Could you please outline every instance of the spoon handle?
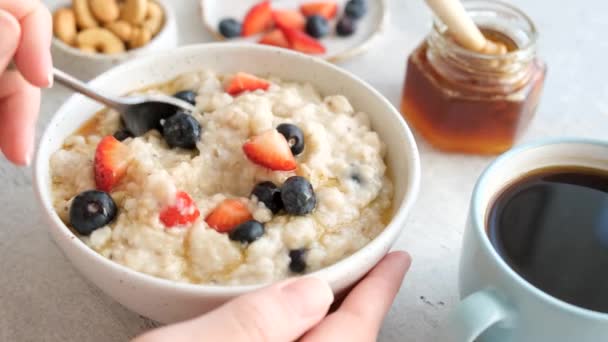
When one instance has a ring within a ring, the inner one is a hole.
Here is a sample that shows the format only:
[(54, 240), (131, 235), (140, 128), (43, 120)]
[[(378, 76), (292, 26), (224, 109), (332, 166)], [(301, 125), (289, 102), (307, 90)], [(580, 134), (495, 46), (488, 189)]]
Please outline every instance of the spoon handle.
[(426, 0), (426, 2), (434, 13), (447, 27), (452, 37), (462, 46), (469, 50), (475, 51), (488, 54), (494, 54), (499, 55), (507, 53), (507, 49), (505, 45), (501, 43), (486, 39), (485, 37), (468, 13), (460, 0)]
[(83, 82), (64, 72), (56, 68), (53, 68), (54, 79), (59, 83), (74, 91), (84, 95), (103, 104), (107, 106), (115, 109), (120, 110), (123, 105), (119, 102), (113, 98), (93, 89)]
[(486, 44), (486, 39), (475, 24), (466, 11), (460, 0), (425, 0), (428, 5), (447, 27), (454, 39), (459, 42), (461, 46), (473, 51), (482, 51)]

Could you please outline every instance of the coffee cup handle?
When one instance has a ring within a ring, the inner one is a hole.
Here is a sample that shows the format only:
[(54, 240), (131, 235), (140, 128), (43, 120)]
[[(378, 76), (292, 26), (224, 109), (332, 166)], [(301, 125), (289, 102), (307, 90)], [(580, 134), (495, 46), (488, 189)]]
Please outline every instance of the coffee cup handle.
[(505, 304), (497, 295), (494, 291), (486, 289), (471, 294), (458, 304), (454, 311), (451, 312), (447, 320), (445, 329), (443, 331), (444, 336), (441, 341), (460, 342), (471, 342), (475, 340), (485, 331), (493, 325), (506, 319), (508, 315), (508, 311)]

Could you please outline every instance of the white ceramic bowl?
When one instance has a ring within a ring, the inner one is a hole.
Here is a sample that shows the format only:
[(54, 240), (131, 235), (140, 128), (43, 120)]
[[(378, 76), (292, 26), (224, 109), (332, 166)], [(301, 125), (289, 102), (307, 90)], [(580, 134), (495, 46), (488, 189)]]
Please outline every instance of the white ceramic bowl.
[[(51, 47), (54, 65), (59, 68), (83, 80), (88, 80), (117, 65), (133, 58), (154, 52), (173, 49), (178, 46), (178, 33), (175, 15), (171, 7), (167, 4), (168, 0), (155, 0), (163, 9), (165, 16), (165, 20), (163, 28), (159, 32), (148, 44), (139, 48), (127, 51), (123, 53), (109, 55), (98, 53), (96, 54), (86, 53), (61, 41), (57, 38), (53, 36)], [(70, 2), (65, 2), (53, 9), (53, 10), (68, 6)]]
[[(387, 162), (393, 176), (395, 189), (393, 219), (381, 234), (362, 249), (346, 259), (312, 274), (329, 282), (333, 290), (338, 293), (350, 287), (373, 267), (389, 250), (405, 226), (406, 217), (418, 193), (420, 176), (418, 151), (411, 132), (397, 110), (379, 93), (360, 79), (325, 61), (287, 50), (250, 44), (215, 43), (180, 48), (169, 53), (146, 57), (126, 63), (100, 76), (91, 82), (91, 86), (116, 94), (122, 94), (142, 87), (167, 81), (180, 74), (203, 69), (212, 69), (223, 73), (240, 71), (278, 76), (285, 79), (312, 83), (324, 94), (342, 94), (349, 98), (356, 109), (369, 113), (374, 128), (388, 147)], [(65, 226), (52, 207), (50, 183), (49, 162), (51, 154), (61, 147), (63, 140), (94, 114), (101, 106), (77, 94), (70, 98), (58, 111), (49, 124), (41, 140), (34, 166), (36, 193), (48, 222), (48, 227), (55, 241), (78, 270), (93, 283), (110, 296), (128, 308), (144, 316), (166, 323), (186, 319), (205, 312), (236, 296), (243, 294), (261, 286), (215, 286), (180, 283), (154, 277), (134, 271), (103, 257), (88, 247)]]

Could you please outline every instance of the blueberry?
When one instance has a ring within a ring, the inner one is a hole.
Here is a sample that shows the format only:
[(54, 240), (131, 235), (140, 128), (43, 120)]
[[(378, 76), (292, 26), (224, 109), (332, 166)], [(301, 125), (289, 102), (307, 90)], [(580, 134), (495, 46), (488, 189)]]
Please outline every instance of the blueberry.
[(318, 15), (312, 15), (307, 18), (306, 27), (306, 32), (311, 36), (315, 38), (321, 38), (329, 34), (329, 24), (326, 18), (322, 16)]
[(109, 194), (105, 192), (94, 190), (90, 190), (77, 195), (73, 200), (70, 207), (69, 212), (70, 223), (77, 232), (82, 235), (88, 236), (95, 230), (104, 226), (111, 222), (115, 217), (117, 213), (117, 208), (115, 203)]
[(360, 1), (356, 1), (350, 0), (346, 5), (344, 11), (345, 16), (349, 17), (353, 19), (358, 19), (364, 16), (367, 10), (365, 3), (365, 2)]
[(163, 125), (163, 137), (170, 147), (179, 147), (187, 149), (194, 149), (200, 138), (201, 128), (197, 120), (192, 116), (183, 112), (178, 112), (178, 113), (168, 118)]
[(222, 20), (221, 20), (219, 24), (219, 31), (224, 37), (228, 38), (232, 38), (237, 37), (241, 35), (241, 23), (236, 20), (232, 18), (226, 18)]
[(298, 176), (292, 176), (285, 181), (281, 189), (281, 196), (283, 203), (286, 212), (292, 215), (305, 215), (311, 213), (314, 209), (316, 205), (316, 197), (312, 185), (304, 177)]
[(263, 224), (259, 222), (254, 220), (250, 220), (243, 223), (239, 225), (235, 228), (229, 233), (229, 238), (234, 241), (238, 241), (244, 243), (250, 243), (256, 240), (261, 237), (264, 233), (264, 228)]
[(297, 273), (304, 273), (304, 272), (306, 268), (306, 263), (305, 258), (306, 250), (304, 249), (297, 249), (289, 251), (289, 255), (290, 259), (289, 268), (292, 272)]
[(356, 29), (356, 25), (355, 21), (350, 18), (345, 16), (341, 18), (338, 22), (336, 26), (336, 34), (339, 36), (343, 36), (343, 37), (352, 35), (355, 31)]
[(274, 183), (267, 181), (257, 184), (252, 191), (251, 195), (255, 195), (259, 201), (263, 203), (274, 214), (278, 213), (283, 207), (280, 190)]
[(120, 129), (113, 134), (114, 138), (115, 138), (119, 141), (123, 141), (129, 138), (133, 137), (133, 135), (131, 132), (124, 128)]
[(196, 96), (197, 96), (196, 92), (195, 92), (191, 90), (184, 90), (176, 93), (172, 96), (174, 97), (189, 103), (193, 105), (193, 106), (196, 105)]
[(291, 149), (293, 155), (295, 156), (300, 154), (304, 149), (304, 135), (302, 131), (298, 126), (291, 124), (284, 123), (277, 126), (277, 131), (283, 135), (287, 140)]

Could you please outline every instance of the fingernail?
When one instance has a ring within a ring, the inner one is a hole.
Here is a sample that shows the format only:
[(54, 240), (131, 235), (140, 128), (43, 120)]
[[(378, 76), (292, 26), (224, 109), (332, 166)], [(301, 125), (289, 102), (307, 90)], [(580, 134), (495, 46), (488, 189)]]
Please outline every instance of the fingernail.
[(54, 78), (53, 71), (52, 68), (48, 75), (48, 83), (47, 88), (52, 88), (54, 83)]
[(281, 288), (281, 294), (285, 297), (285, 301), (289, 303), (299, 315), (303, 317), (318, 316), (322, 317), (327, 311), (333, 300), (334, 296), (332, 291), (328, 284), (324, 281), (314, 277), (304, 277), (289, 282)]
[(33, 158), (34, 152), (34, 148), (33, 143), (29, 148), (28, 152), (27, 152), (25, 160), (25, 164), (26, 166), (30, 166), (31, 163)]
[(396, 250), (389, 253), (392, 256), (397, 257), (402, 264), (407, 264), (407, 265), (408, 270), (411, 265), (412, 261), (412, 257), (411, 256), (408, 252), (400, 250)]
[(394, 250), (396, 251), (391, 252), (400, 256), (400, 258), (407, 260), (412, 260), (412, 258), (410, 254), (406, 251), (402, 250)]

